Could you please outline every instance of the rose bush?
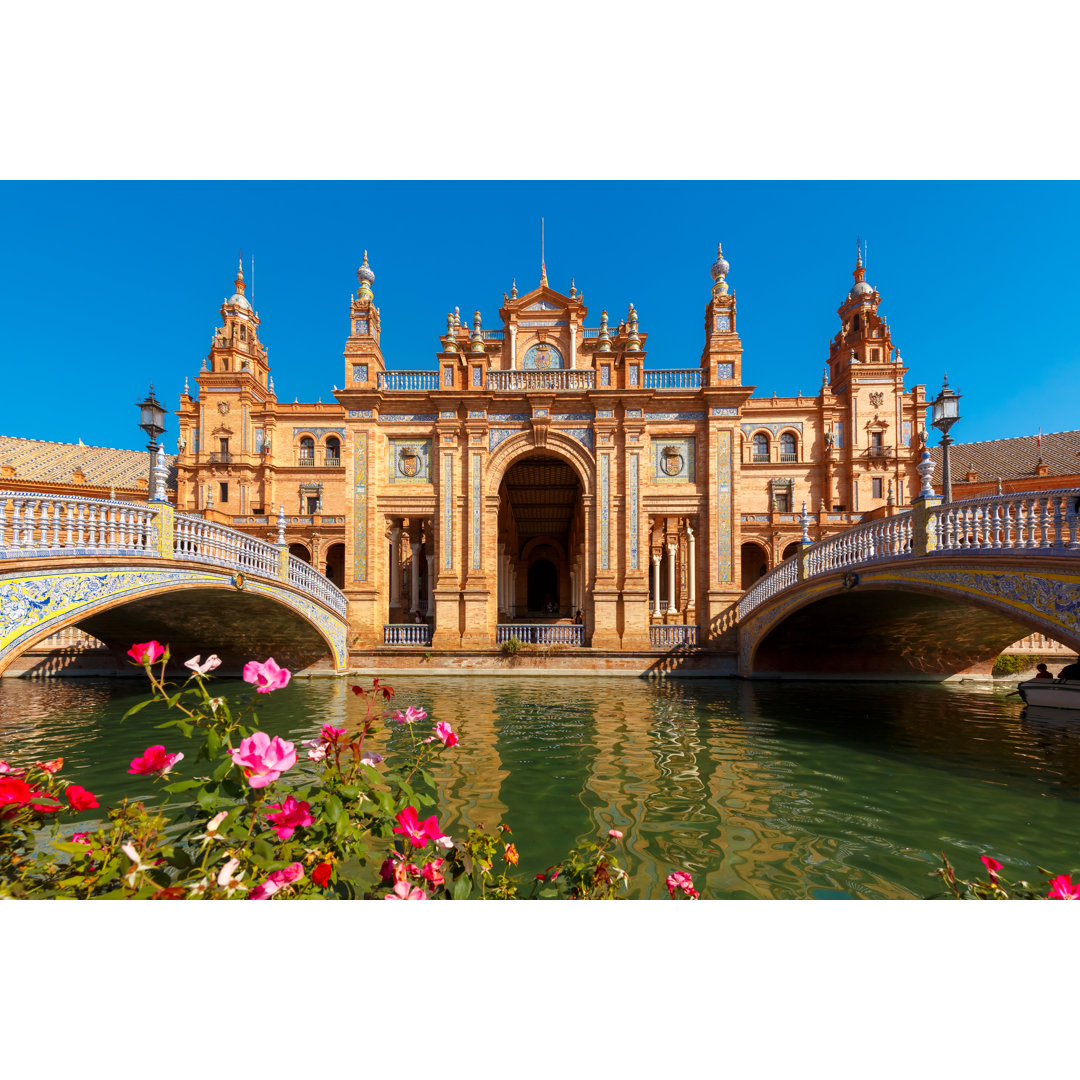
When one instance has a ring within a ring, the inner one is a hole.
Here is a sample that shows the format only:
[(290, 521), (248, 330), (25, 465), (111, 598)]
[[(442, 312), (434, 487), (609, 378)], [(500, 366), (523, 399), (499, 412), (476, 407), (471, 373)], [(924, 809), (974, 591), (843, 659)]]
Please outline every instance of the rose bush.
[[(271, 658), (246, 664), (243, 678), (256, 687), (250, 702), (236, 712), (222, 696), (211, 696), (208, 685), (219, 658), (195, 656), (184, 665), (191, 672), (180, 686), (165, 680), (169, 649), (154, 641), (134, 645), (128, 654), (150, 679), (152, 695), (125, 713), (125, 720), (154, 701), (165, 706), (170, 717), (159, 728), (175, 729), (199, 745), (191, 760), (164, 741), (147, 747), (126, 771), (161, 785), (165, 797), (159, 810), (130, 799), (103, 809), (104, 819), (64, 838), (70, 817), (99, 808), (99, 796), (62, 778), (63, 759), (25, 766), (0, 761), (0, 898), (273, 899), (297, 897), (399, 899), (525, 898), (515, 872), (519, 857), (508, 826), (500, 824), (497, 836), (474, 828), (456, 842), (441, 829), (433, 808), (431, 761), (459, 745), (459, 737), (445, 721), (434, 724), (428, 735), (417, 729), (428, 716), (422, 708), (388, 709), (394, 690), (375, 679), (371, 687), (351, 687), (365, 704), (364, 716), (344, 729), (325, 724), (300, 763), (293, 743), (259, 730), (254, 708), (259, 695), (286, 689), (292, 675)], [(612, 829), (600, 843), (586, 843), (533, 879), (528, 898), (613, 899), (628, 878), (610, 847), (623, 833)], [(411, 747), (395, 769), (364, 743), (379, 726), (407, 734)]]
[(980, 859), (987, 873), (986, 879), (966, 879), (959, 877), (946, 856), (942, 851), (943, 867), (933, 872), (933, 876), (940, 877), (951, 895), (957, 899), (974, 900), (1039, 899), (1080, 900), (1080, 880), (1074, 885), (1071, 880), (1073, 873), (1053, 876), (1051, 871), (1038, 867), (1040, 874), (1045, 875), (1045, 882), (1037, 884), (1022, 879), (1012, 882), (1000, 873), (1006, 867), (994, 857), (984, 855)]

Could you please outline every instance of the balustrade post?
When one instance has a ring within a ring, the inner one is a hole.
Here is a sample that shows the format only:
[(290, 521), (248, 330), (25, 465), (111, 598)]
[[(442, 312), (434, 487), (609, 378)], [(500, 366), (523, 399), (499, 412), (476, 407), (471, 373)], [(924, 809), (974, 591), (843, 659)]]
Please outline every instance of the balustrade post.
[(278, 561), (278, 576), (279, 580), (287, 582), (289, 578), (289, 553), (285, 538), (286, 521), (283, 504), (279, 504), (279, 513), (277, 521), (278, 531), (277, 541)]
[(652, 556), (653, 566), (653, 577), (654, 605), (653, 616), (660, 619), (661, 613), (660, 582), (660, 556), (659, 552), (654, 552)]
[(918, 495), (913, 502), (911, 514), (912, 532), (912, 555), (923, 556), (938, 549), (937, 528), (941, 502), (940, 495)]

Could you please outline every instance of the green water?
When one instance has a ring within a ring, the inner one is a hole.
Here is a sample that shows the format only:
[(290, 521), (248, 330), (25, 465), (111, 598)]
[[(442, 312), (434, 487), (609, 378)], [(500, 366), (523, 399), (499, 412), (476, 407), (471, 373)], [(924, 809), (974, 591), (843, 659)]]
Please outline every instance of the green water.
[[(521, 858), (522, 879), (529, 880), (578, 842), (620, 828), (632, 898), (660, 897), (669, 871), (688, 868), (703, 895), (712, 898), (910, 898), (936, 892), (937, 881), (928, 876), (943, 849), (960, 868), (974, 873), (981, 853), (993, 854), (1018, 876), (1039, 864), (1065, 872), (1080, 866), (1080, 729), (1051, 714), (1032, 717), (1001, 689), (923, 685), (752, 683), (730, 680), (655, 680), (515, 677), (403, 678), (395, 681), (397, 706), (422, 705), (433, 720), (448, 720), (462, 739), (435, 767), (440, 823), (452, 837), (466, 825), (510, 824)], [(153, 742), (183, 748), (175, 731), (154, 731), (165, 714), (148, 709), (121, 725), (121, 714), (144, 695), (140, 680), (6, 680), (0, 681), (0, 757), (14, 763), (65, 757), (64, 775), (111, 801), (134, 791), (153, 798), (153, 785), (125, 773), (131, 760)], [(325, 721), (353, 729), (362, 717), (362, 701), (349, 691), (349, 680), (299, 680), (258, 702), (262, 729), (296, 739), (313, 736)], [(216, 685), (229, 697), (247, 698), (251, 688), (223, 680)], [(390, 751), (385, 732), (375, 744)]]

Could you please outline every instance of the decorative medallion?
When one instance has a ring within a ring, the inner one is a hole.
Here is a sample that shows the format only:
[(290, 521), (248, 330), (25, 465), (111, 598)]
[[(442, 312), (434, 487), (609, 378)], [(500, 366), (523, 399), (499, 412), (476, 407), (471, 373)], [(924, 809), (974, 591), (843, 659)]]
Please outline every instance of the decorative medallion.
[(563, 358), (559, 350), (553, 345), (547, 342), (541, 341), (528, 349), (522, 361), (522, 368), (526, 370), (552, 370), (564, 368)]
[(680, 447), (673, 445), (668, 445), (663, 447), (661, 454), (661, 467), (666, 475), (673, 477), (677, 476), (683, 471), (685, 460), (679, 451)]
[(406, 447), (399, 452), (398, 459), (398, 467), (401, 474), (410, 478), (415, 478), (420, 469), (420, 458), (413, 447)]
[(225, 401), (220, 401), (217, 405), (218, 410), (221, 415), (224, 416), (230, 411), (230, 403)]
[(879, 407), (883, 404), (884, 398), (884, 394), (880, 392), (873, 392), (869, 394), (869, 400), (872, 407)]
[(389, 439), (390, 483), (431, 482), (431, 440), (413, 440)]

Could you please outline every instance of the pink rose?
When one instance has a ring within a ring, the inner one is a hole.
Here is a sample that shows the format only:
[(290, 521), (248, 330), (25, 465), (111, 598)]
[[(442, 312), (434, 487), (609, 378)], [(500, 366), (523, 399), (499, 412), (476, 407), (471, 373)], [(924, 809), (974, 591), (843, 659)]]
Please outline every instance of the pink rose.
[(399, 725), (411, 724), (427, 717), (427, 713), (422, 709), (409, 705), (403, 714), (400, 710), (394, 710), (393, 717)]
[(286, 797), (283, 804), (269, 806), (268, 809), (280, 812), (267, 815), (268, 820), (275, 826), (274, 830), (280, 840), (289, 840), (297, 828), (313, 825), (313, 820), (310, 814), (310, 806), (308, 802), (298, 801), (291, 795)]
[(981, 860), (987, 869), (989, 877), (992, 883), (997, 881), (997, 872), (1003, 868), (1003, 864), (992, 857), (982, 855)]
[(272, 738), (263, 732), (256, 732), (251, 736), (242, 740), (239, 749), (231, 751), (233, 761), (242, 768), (245, 777), (252, 788), (261, 788), (278, 779), (281, 773), (296, 765), (295, 745), (276, 736)]
[(243, 668), (243, 680), (257, 685), (257, 693), (268, 693), (287, 686), (291, 676), (289, 671), (280, 667), (271, 657), (264, 663), (250, 661)]
[(95, 795), (79, 785), (72, 784), (67, 787), (65, 793), (71, 808), (76, 811), (93, 808), (97, 808), (99, 804)]
[(427, 896), (422, 889), (412, 886), (406, 881), (399, 881), (394, 887), (393, 891), (383, 898), (386, 900), (426, 900)]
[(1071, 884), (1071, 875), (1059, 875), (1050, 881), (1052, 888), (1045, 898), (1063, 900), (1080, 900), (1080, 883)]
[(443, 859), (439, 858), (425, 864), (420, 872), (421, 876), (433, 886), (442, 885), (445, 880), (444, 876), (441, 872), (441, 867), (443, 863)]
[(432, 816), (422, 822), (418, 821), (417, 810), (411, 806), (406, 808), (397, 815), (399, 825), (392, 830), (395, 833), (404, 835), (414, 847), (424, 847), (428, 842), (433, 842), (445, 848), (452, 846), (452, 841), (440, 831), (436, 817)]
[(165, 775), (185, 756), (181, 752), (170, 754), (166, 753), (163, 745), (155, 745), (147, 748), (143, 756), (132, 760), (128, 774), (146, 774), (159, 772)]
[(459, 742), (459, 738), (452, 730), (448, 723), (440, 721), (436, 724), (434, 729), (435, 737), (447, 747), (453, 747)]
[(128, 655), (132, 656), (135, 662), (147, 666), (155, 662), (164, 654), (165, 650), (156, 640), (134, 645), (128, 651)]
[(185, 662), (184, 666), (190, 669), (194, 672), (200, 675), (204, 675), (211, 671), (216, 669), (222, 662), (216, 654), (209, 656), (205, 662), (200, 663), (201, 658), (201, 654), (192, 658)]
[(687, 872), (674, 872), (667, 877), (666, 882), (670, 897), (674, 899), (679, 889), (692, 899), (700, 899), (700, 894), (694, 889), (691, 875)]
[(618, 840), (623, 838), (624, 834), (619, 830), (615, 829), (608, 830), (608, 837)]
[(335, 742), (346, 733), (346, 728), (339, 729), (327, 724), (322, 727), (321, 733), (322, 739), (328, 742)]

